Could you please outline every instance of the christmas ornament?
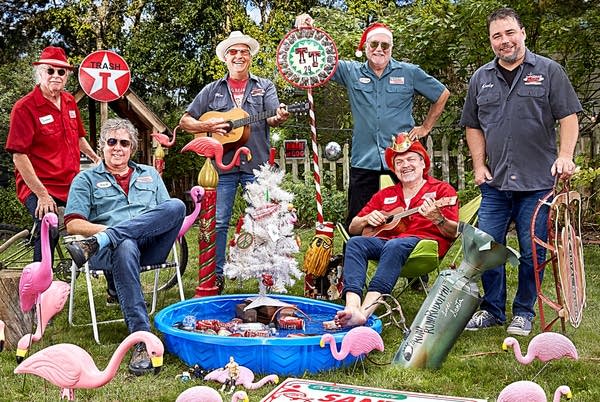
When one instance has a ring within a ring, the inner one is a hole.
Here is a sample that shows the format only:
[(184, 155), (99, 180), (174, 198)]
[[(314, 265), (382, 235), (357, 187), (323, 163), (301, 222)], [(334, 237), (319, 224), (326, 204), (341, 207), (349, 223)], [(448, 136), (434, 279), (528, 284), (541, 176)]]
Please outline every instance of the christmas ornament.
[(325, 147), (324, 154), (325, 158), (330, 161), (337, 161), (342, 155), (342, 149), (340, 145), (336, 142), (329, 142)]

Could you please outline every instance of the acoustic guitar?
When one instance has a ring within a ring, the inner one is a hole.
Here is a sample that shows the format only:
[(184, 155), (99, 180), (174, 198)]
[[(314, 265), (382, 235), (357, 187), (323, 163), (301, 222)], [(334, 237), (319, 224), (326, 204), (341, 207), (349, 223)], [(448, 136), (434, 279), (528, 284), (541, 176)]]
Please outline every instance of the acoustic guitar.
[[(212, 118), (223, 118), (228, 125), (227, 131), (227, 135), (214, 135), (210, 133), (203, 132), (199, 133), (195, 133), (195, 137), (211, 136), (217, 140), (222, 144), (225, 151), (237, 148), (245, 144), (251, 135), (250, 124), (277, 115), (277, 109), (265, 111), (254, 115), (250, 115), (241, 108), (234, 108), (226, 112), (209, 111), (200, 116), (199, 121), (205, 121)], [(292, 114), (302, 114), (308, 112), (310, 107), (308, 101), (304, 102), (286, 105), (286, 110)]]
[[(384, 223), (378, 226), (366, 225), (361, 234), (364, 236), (373, 237), (387, 232), (398, 233), (401, 231), (398, 227), (402, 224), (402, 219), (417, 212), (418, 212), (419, 207), (417, 207), (406, 210), (402, 207), (399, 207), (387, 212), (383, 212), (386, 217), (386, 219)], [(443, 197), (433, 203), (439, 208), (440, 207), (455, 205), (457, 201), (457, 196), (451, 197)]]

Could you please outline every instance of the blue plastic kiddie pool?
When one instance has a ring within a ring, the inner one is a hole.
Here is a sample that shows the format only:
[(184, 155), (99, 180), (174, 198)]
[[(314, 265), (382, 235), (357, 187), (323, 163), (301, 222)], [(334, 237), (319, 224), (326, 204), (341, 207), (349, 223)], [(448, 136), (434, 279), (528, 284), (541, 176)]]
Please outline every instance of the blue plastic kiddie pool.
[[(305, 333), (315, 335), (300, 337), (285, 337), (287, 331), (280, 331), (284, 337), (231, 337), (205, 334), (187, 331), (174, 327), (173, 324), (182, 321), (185, 316), (192, 315), (198, 320), (207, 319), (215, 319), (226, 322), (235, 317), (235, 306), (256, 295), (246, 294), (244, 295), (226, 295), (192, 299), (173, 304), (162, 310), (155, 317), (155, 327), (164, 334), (163, 338), (167, 351), (176, 355), (189, 366), (198, 364), (204, 368), (210, 370), (222, 367), (229, 361), (229, 357), (233, 356), (238, 364), (249, 368), (256, 373), (286, 375), (301, 375), (306, 372), (315, 373), (336, 368), (352, 363), (356, 359), (350, 355), (342, 361), (337, 361), (332, 357), (329, 346), (321, 348), (319, 344), (321, 336), (324, 333), (321, 322), (331, 320), (343, 306), (323, 301), (294, 296), (274, 295), (269, 296), (294, 305), (313, 319), (306, 321)], [(375, 316), (371, 316), (366, 324), (379, 332), (382, 328), (381, 321)], [(339, 351), (342, 338), (347, 331), (332, 331)]]

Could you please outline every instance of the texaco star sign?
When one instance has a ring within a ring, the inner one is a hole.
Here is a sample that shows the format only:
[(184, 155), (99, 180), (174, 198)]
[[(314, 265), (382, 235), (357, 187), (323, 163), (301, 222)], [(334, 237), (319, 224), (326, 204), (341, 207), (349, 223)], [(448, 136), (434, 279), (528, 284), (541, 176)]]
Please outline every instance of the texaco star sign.
[(79, 81), (81, 86), (85, 93), (93, 99), (103, 102), (108, 102), (113, 101), (123, 96), (128, 89), (131, 81), (131, 74), (128, 65), (122, 57), (111, 51), (102, 50), (91, 53), (82, 62), (79, 69)]

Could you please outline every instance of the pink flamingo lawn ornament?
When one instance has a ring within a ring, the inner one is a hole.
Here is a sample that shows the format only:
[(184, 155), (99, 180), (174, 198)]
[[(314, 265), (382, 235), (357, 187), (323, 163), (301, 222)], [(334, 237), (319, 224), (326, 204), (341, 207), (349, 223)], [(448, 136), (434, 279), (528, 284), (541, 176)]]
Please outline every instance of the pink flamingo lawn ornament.
[(208, 158), (213, 158), (217, 166), (221, 169), (226, 171), (229, 170), (234, 166), (239, 166), (240, 162), (240, 154), (244, 153), (250, 161), (251, 157), (251, 153), (249, 149), (244, 146), (237, 148), (237, 149), (232, 160), (229, 164), (225, 165), (222, 163), (223, 151), (223, 145), (217, 140), (211, 137), (199, 137), (192, 140), (181, 149), (181, 152), (192, 151)]
[(578, 359), (578, 353), (572, 341), (563, 335), (555, 332), (543, 332), (532, 338), (528, 346), (526, 356), (522, 355), (519, 343), (514, 337), (506, 337), (502, 346), (503, 350), (508, 351), (509, 346), (513, 348), (516, 360), (522, 364), (529, 364), (536, 358), (544, 362), (565, 357), (573, 359)]
[[(497, 402), (547, 402), (546, 394), (542, 388), (536, 383), (529, 381), (518, 381), (510, 384), (503, 389), (498, 396)], [(572, 399), (572, 394), (569, 387), (564, 385), (557, 388), (554, 394), (553, 402), (559, 402), (563, 394), (568, 399)]]
[(137, 331), (126, 337), (117, 348), (110, 360), (105, 370), (101, 371), (97, 368), (92, 358), (84, 349), (72, 344), (56, 344), (41, 350), (26, 359), (14, 369), (14, 374), (35, 374), (62, 388), (61, 397), (66, 397), (70, 400), (74, 400), (74, 390), (82, 388), (88, 389), (101, 387), (111, 381), (115, 376), (120, 364), (126, 353), (132, 346), (139, 342), (144, 342), (156, 375), (160, 370), (163, 361), (164, 347), (158, 336), (146, 331)]
[(177, 240), (180, 240), (187, 232), (194, 223), (201, 210), (201, 201), (205, 193), (204, 187), (199, 186), (193, 186), (190, 190), (190, 195), (194, 203), (194, 210), (190, 214), (185, 217), (177, 237)]
[(29, 312), (37, 302), (39, 302), (40, 295), (50, 287), (53, 278), (52, 265), (52, 253), (49, 240), (49, 231), (50, 227), (56, 228), (58, 225), (58, 218), (56, 214), (50, 212), (43, 216), (41, 227), (41, 244), (42, 258), (40, 262), (33, 262), (29, 264), (24, 268), (20, 278), (19, 286), (20, 306), (23, 312)]
[(175, 143), (176, 139), (176, 133), (179, 126), (176, 126), (173, 131), (173, 136), (171, 140), (170, 141), (168, 136), (164, 134), (156, 132), (152, 133), (151, 136), (162, 146), (168, 148), (172, 147)]
[(5, 325), (4, 321), (0, 320), (0, 352), (2, 352), (4, 347), (5, 339), (5, 334), (4, 329), (5, 331)]
[[(182, 392), (177, 398), (175, 402), (224, 402), (221, 396), (215, 389), (205, 386), (194, 386)], [(241, 401), (248, 402), (248, 397), (245, 391), (236, 391), (232, 396), (231, 401), (236, 402)]]
[[(254, 373), (249, 368), (240, 365), (237, 370), (239, 370), (235, 385), (242, 385), (244, 388), (252, 390), (257, 389), (270, 382), (276, 384), (279, 382), (279, 377), (274, 374), (268, 375), (257, 382), (253, 382), (254, 378)], [(208, 373), (204, 378), (205, 381), (211, 380), (220, 382), (224, 384), (229, 377), (228, 369), (224, 368), (219, 368)]]
[(336, 360), (343, 360), (350, 354), (355, 357), (363, 357), (375, 349), (380, 351), (384, 351), (384, 343), (379, 333), (370, 327), (360, 326), (351, 329), (343, 338), (340, 351), (338, 352), (336, 348), (336, 343), (334, 337), (328, 333), (321, 336), (320, 345), (323, 348), (328, 341), (332, 355)]
[(42, 337), (45, 331), (46, 326), (52, 317), (62, 310), (69, 295), (70, 291), (70, 285), (61, 281), (53, 281), (49, 288), (41, 294), (40, 301), (40, 307), (37, 311), (37, 326), (34, 334), (26, 334), (18, 341), (16, 355), (17, 364), (22, 362), (27, 353), (30, 346), (33, 342), (38, 342)]

